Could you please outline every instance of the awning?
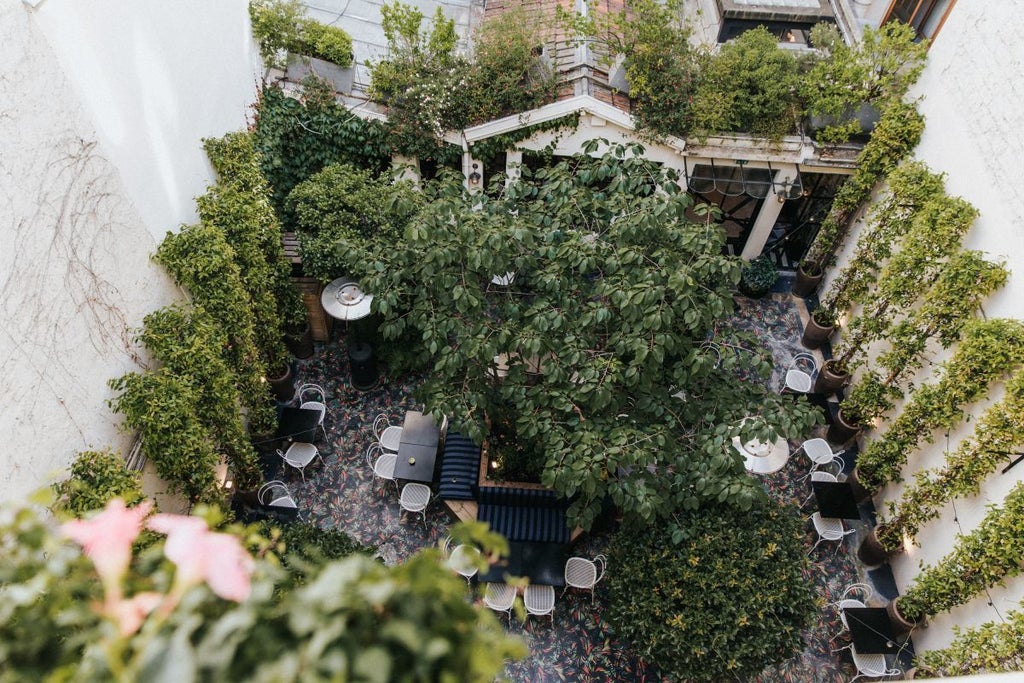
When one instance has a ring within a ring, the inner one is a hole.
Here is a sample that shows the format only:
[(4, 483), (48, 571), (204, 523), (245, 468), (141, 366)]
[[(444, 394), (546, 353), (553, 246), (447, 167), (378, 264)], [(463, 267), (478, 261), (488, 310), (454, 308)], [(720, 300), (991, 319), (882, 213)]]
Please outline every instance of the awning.
[(693, 165), (692, 170), (684, 161), (684, 172), (689, 190), (701, 194), (717, 191), (726, 196), (738, 196), (744, 194), (758, 198), (765, 198), (773, 194), (788, 200), (802, 195), (802, 182), (798, 166), (793, 178), (787, 175), (776, 181), (776, 173), (769, 162), (767, 168), (748, 168), (746, 163), (716, 164), (713, 159), (706, 164), (699, 163)]

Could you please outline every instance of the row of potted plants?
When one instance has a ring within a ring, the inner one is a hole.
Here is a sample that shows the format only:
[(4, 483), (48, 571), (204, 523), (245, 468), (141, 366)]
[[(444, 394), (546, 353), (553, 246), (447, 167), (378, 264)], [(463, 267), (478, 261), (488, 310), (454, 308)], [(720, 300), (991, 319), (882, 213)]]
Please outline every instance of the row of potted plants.
[[(158, 474), (194, 503), (216, 496), (216, 465), (226, 457), (237, 485), (247, 487), (260, 480), (259, 461), (247, 435), (247, 427), (258, 433), (271, 431), (276, 420), (267, 381), (268, 369), (288, 368), (288, 354), (283, 341), (286, 318), (302, 320), (304, 309), (289, 280), (290, 269), (284, 258), (279, 225), (269, 201), (269, 189), (259, 169), (259, 160), (248, 133), (236, 133), (203, 142), (219, 179), (198, 201), (201, 222), (167, 235), (154, 256), (189, 294), (190, 306), (171, 305), (148, 315), (137, 337), (158, 362), (157, 368), (127, 374), (110, 382), (119, 393), (111, 405), (125, 417), (126, 424), (142, 432), (142, 450), (155, 464)], [(294, 392), (289, 378), (285, 383), (287, 398)]]

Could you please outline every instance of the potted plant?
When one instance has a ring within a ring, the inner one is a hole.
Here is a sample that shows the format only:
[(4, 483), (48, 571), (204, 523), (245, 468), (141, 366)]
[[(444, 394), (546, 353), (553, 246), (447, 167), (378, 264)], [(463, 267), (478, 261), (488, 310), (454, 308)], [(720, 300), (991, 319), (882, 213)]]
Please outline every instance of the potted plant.
[(794, 295), (805, 297), (813, 293), (818, 287), (824, 275), (824, 270), (819, 262), (806, 259), (804, 259), (799, 262), (796, 274), (796, 278), (792, 291)]
[(857, 552), (858, 559), (866, 566), (875, 567), (885, 563), (902, 549), (902, 544), (893, 541), (899, 539), (893, 539), (888, 531), (889, 527), (880, 523), (879, 525), (871, 529), (861, 542)]
[(819, 348), (829, 339), (836, 328), (837, 316), (835, 310), (828, 306), (822, 305), (815, 309), (810, 316), (804, 330), (801, 340), (803, 346), (810, 349), (815, 349)]
[(778, 279), (778, 272), (773, 261), (765, 256), (760, 256), (744, 265), (740, 275), (739, 290), (748, 297), (759, 298), (767, 294), (774, 286)]

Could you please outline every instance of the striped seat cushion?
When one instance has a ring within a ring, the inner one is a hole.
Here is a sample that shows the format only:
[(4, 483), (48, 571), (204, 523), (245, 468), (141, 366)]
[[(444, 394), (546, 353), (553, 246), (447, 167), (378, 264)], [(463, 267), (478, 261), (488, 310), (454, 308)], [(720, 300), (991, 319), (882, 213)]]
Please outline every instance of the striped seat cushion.
[(481, 449), (468, 438), (456, 432), (449, 432), (446, 437), (441, 463), (440, 484), (440, 498), (450, 500), (472, 500), (476, 498)]

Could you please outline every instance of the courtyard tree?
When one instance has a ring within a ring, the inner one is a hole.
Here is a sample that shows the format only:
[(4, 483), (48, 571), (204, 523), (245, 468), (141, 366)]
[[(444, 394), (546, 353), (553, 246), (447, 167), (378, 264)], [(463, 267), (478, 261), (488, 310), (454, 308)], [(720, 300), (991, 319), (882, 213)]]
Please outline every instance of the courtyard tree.
[[(363, 263), (361, 275), (381, 317), (380, 332), (411, 366), (429, 369), (420, 396), (432, 413), (450, 415), (454, 426), (481, 442), (495, 423), (512, 430), (520, 452), (542, 454), (540, 480), (571, 500), (571, 521), (589, 528), (608, 499), (629, 515), (650, 521), (714, 501), (748, 508), (765, 497), (762, 487), (747, 475), (730, 439), (742, 429), (744, 437), (801, 436), (820, 416), (805, 400), (778, 396), (761, 381), (773, 364), (764, 346), (725, 325), (733, 309), (732, 290), (739, 278), (740, 260), (723, 255), (724, 233), (708, 207), (694, 207), (705, 219), (695, 223), (685, 218), (692, 204), (674, 171), (645, 160), (640, 145), (614, 145), (600, 154), (601, 141), (591, 141), (583, 154), (523, 176), (492, 197), (466, 191), (455, 178), (440, 182), (433, 201), (410, 222), (403, 241)], [(739, 424), (749, 414), (764, 418)]]

